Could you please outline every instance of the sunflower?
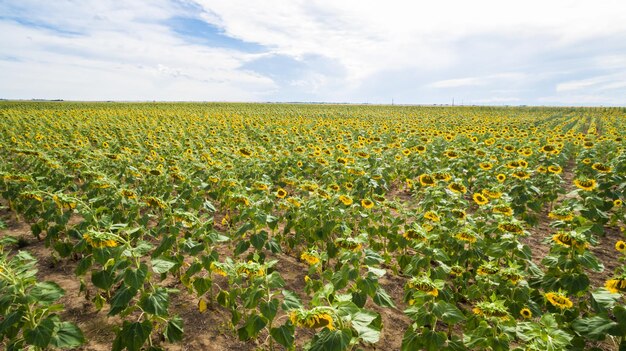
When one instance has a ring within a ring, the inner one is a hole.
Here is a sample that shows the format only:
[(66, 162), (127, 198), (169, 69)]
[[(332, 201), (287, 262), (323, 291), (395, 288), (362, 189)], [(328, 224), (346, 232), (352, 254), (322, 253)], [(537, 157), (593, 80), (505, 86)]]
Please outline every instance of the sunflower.
[(480, 193), (475, 193), (473, 196), (473, 198), (474, 202), (480, 206), (487, 204), (489, 202), (488, 198), (483, 195)]
[(465, 211), (464, 210), (456, 209), (452, 209), (451, 212), (452, 216), (460, 220), (465, 220), (466, 216), (467, 216)]
[(590, 191), (596, 188), (597, 184), (596, 180), (594, 179), (578, 179), (574, 180), (574, 185), (580, 189), (587, 191)]
[(573, 306), (573, 302), (565, 295), (559, 292), (549, 292), (545, 294), (545, 298), (555, 307), (562, 309), (568, 309), (572, 307)]
[(557, 211), (551, 211), (548, 215), (549, 218), (564, 221), (570, 221), (574, 219), (574, 213), (568, 210), (559, 210)]
[(453, 182), (448, 185), (448, 189), (454, 193), (460, 194), (464, 194), (467, 192), (467, 188), (462, 184), (457, 182)]
[(610, 173), (612, 169), (612, 168), (601, 163), (595, 163), (592, 165), (592, 169), (602, 173)]
[(624, 253), (626, 253), (626, 242), (625, 242), (621, 240), (619, 241), (617, 241), (615, 245), (615, 249), (619, 252)]
[(432, 211), (428, 211), (424, 214), (424, 218), (430, 220), (434, 222), (438, 222), (440, 221), (440, 217), (434, 212)]
[(154, 208), (165, 209), (167, 206), (167, 204), (162, 200), (158, 198), (152, 196), (145, 199), (145, 203), (149, 206)]
[(477, 272), (478, 275), (482, 275), (482, 276), (495, 274), (499, 272), (499, 267), (495, 266), (495, 264), (493, 263), (486, 263), (478, 267)]
[(589, 149), (593, 147), (594, 145), (594, 143), (590, 141), (587, 141), (583, 143), (583, 146), (585, 149)]
[(412, 189), (414, 185), (414, 183), (412, 179), (407, 178), (405, 181), (406, 186), (408, 189)]
[(520, 171), (513, 172), (512, 176), (518, 179), (525, 180), (523, 179), (528, 179), (530, 178), (530, 174), (527, 172), (522, 170), (518, 170)]
[(288, 199), (287, 197), (287, 202), (288, 202), (293, 205), (293, 206), (297, 208), (301, 207), (302, 204), (301, 203), (297, 198), (293, 197), (289, 197)]
[(605, 283), (605, 288), (611, 292), (612, 293), (617, 293), (620, 291), (625, 292), (626, 290), (626, 279), (623, 279), (616, 278), (608, 280)]
[(341, 195), (339, 198), (339, 199), (344, 205), (348, 206), (352, 205), (353, 201), (351, 197), (345, 195)]
[(513, 215), (513, 209), (509, 206), (503, 205), (500, 205), (496, 206), (491, 210), (495, 213), (501, 214), (505, 216), (509, 216), (509, 217)]
[(557, 149), (556, 148), (555, 146), (550, 144), (547, 144), (541, 147), (540, 151), (546, 153), (550, 153)]
[(617, 199), (613, 201), (613, 206), (617, 208), (619, 208), (623, 205), (623, 201), (621, 199)]
[(454, 237), (459, 240), (467, 242), (471, 244), (476, 242), (477, 240), (476, 236), (472, 233), (470, 232), (464, 231), (459, 233)]
[(488, 189), (483, 189), (481, 193), (489, 198), (493, 199), (497, 199), (501, 197), (502, 195), (502, 193), (497, 191), (493, 191)]
[(249, 150), (245, 148), (240, 148), (239, 150), (239, 154), (244, 157), (246, 158), (250, 158), (248, 157), (252, 156), (252, 151)]
[(459, 157), (459, 154), (456, 152), (452, 150), (449, 150), (444, 152), (444, 155), (450, 159), (454, 159)]
[(426, 235), (423, 231), (419, 231), (414, 229), (410, 229), (406, 231), (405, 231), (403, 235), (402, 235), (405, 239), (409, 240), (426, 241)]
[(286, 197), (287, 195), (287, 191), (282, 188), (279, 188), (276, 192), (276, 194), (275, 194), (277, 198), (281, 198), (281, 199)]
[(493, 165), (491, 163), (487, 162), (481, 162), (480, 164), (479, 162), (479, 167), (484, 170), (489, 170), (493, 168)]
[(498, 226), (499, 229), (506, 232), (516, 234), (522, 234), (524, 231), (523, 227), (520, 224), (512, 222), (503, 222), (505, 223), (500, 223)]
[(506, 179), (506, 175), (502, 174), (498, 174), (496, 177), (497, 181), (501, 183), (503, 183)]
[(211, 272), (225, 277), (227, 276), (227, 272), (224, 270), (224, 266), (222, 263), (216, 262), (211, 262), (210, 266), (210, 270)]
[(303, 252), (300, 257), (301, 260), (306, 262), (310, 265), (314, 265), (320, 262), (320, 260), (319, 255), (318, 255), (315, 253)]
[(308, 311), (299, 310), (293, 311), (290, 313), (289, 317), (292, 323), (297, 326), (307, 328), (313, 329), (322, 328), (327, 328), (330, 330), (335, 330), (334, 323), (332, 313), (332, 309), (324, 306), (320, 306)]
[(137, 195), (134, 191), (127, 189), (122, 189), (121, 192), (120, 192), (123, 197), (129, 199), (137, 199)]
[(423, 174), (418, 177), (419, 183), (420, 181), (421, 186), (434, 186), (435, 184), (435, 180), (431, 175), (425, 174)]
[(520, 314), (524, 319), (528, 319), (532, 318), (532, 313), (530, 309), (528, 308), (523, 308), (520, 310)]
[(365, 208), (366, 209), (370, 209), (374, 207), (374, 202), (369, 199), (362, 199), (361, 202), (361, 206)]
[(117, 247), (118, 245), (117, 238), (114, 234), (105, 232), (100, 232), (89, 230), (88, 232), (83, 234), (83, 238), (90, 246), (94, 248), (98, 248)]
[(437, 297), (439, 293), (438, 289), (435, 285), (429, 278), (425, 277), (413, 277), (407, 284), (408, 289), (415, 289), (425, 293), (432, 296)]
[(472, 312), (477, 315), (487, 318), (495, 318), (504, 321), (509, 320), (510, 316), (506, 308), (503, 304), (495, 302), (478, 302), (474, 308), (472, 308)]
[(562, 168), (558, 165), (552, 165), (547, 168), (548, 172), (554, 174), (558, 175), (558, 174), (562, 173)]
[(590, 162), (592, 162), (590, 158), (586, 158), (581, 161), (582, 163), (587, 165), (590, 164), (592, 163)]

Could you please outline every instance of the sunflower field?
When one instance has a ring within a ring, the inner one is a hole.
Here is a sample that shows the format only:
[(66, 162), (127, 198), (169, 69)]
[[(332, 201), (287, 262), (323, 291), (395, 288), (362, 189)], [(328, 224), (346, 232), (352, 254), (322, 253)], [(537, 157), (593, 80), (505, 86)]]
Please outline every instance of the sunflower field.
[[(7, 350), (60, 348), (92, 350), (99, 334), (105, 335), (104, 350), (218, 349), (265, 350), (626, 350), (626, 206), (626, 108), (469, 107), (267, 104), (0, 102), (0, 345)], [(99, 318), (103, 329), (94, 331), (86, 320), (68, 312), (78, 308), (80, 314)], [(65, 272), (63, 285), (45, 272)]]

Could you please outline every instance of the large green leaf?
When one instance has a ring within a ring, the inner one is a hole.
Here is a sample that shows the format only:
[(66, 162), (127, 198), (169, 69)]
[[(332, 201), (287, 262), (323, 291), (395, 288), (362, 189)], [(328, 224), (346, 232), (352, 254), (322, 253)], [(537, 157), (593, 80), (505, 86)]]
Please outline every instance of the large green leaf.
[(311, 343), (311, 347), (308, 351), (342, 351), (347, 349), (350, 343), (352, 337), (352, 333), (348, 330), (330, 330), (325, 327), (322, 331), (315, 335)]
[(128, 307), (131, 300), (136, 294), (138, 290), (135, 288), (124, 285), (118, 289), (115, 294), (112, 298), (110, 304), (111, 308), (108, 314), (110, 316), (116, 315), (124, 310)]
[(282, 305), (284, 310), (288, 310), (300, 308), (304, 307), (300, 299), (294, 292), (287, 290), (283, 290), (282, 293), (284, 297), (284, 300)]
[(72, 323), (68, 322), (63, 322), (58, 325), (58, 328), (52, 337), (51, 341), (51, 345), (57, 348), (66, 349), (73, 349), (78, 347), (85, 343), (85, 339), (81, 330), (77, 326)]
[(166, 273), (167, 272), (176, 265), (176, 263), (169, 260), (157, 258), (155, 258), (151, 261), (152, 265), (152, 269), (155, 273), (160, 274)]
[(113, 351), (121, 351), (124, 347), (129, 351), (140, 351), (142, 347), (148, 338), (152, 330), (152, 323), (148, 320), (141, 322), (137, 322), (131, 323), (127, 321), (124, 321), (122, 329), (118, 332), (112, 347)]
[(238, 330), (238, 335), (240, 340), (249, 340), (257, 336), (262, 329), (267, 325), (267, 320), (260, 316), (256, 315), (252, 315), (247, 319), (245, 324), (240, 328)]
[(433, 305), (433, 309), (432, 311), (437, 317), (443, 321), (448, 324), (454, 324), (459, 322), (465, 319), (463, 313), (454, 305), (443, 301), (439, 301)]
[(165, 332), (166, 337), (169, 342), (174, 342), (182, 340), (183, 336), (183, 319), (177, 316), (168, 321), (168, 323), (166, 327)]
[(124, 280), (125, 284), (133, 288), (138, 289), (142, 287), (147, 276), (148, 272), (148, 267), (145, 263), (141, 263), (139, 269), (127, 269), (124, 275)]
[(169, 296), (166, 288), (161, 287), (157, 287), (153, 292), (145, 295), (140, 299), (139, 306), (146, 312), (154, 315), (163, 316), (167, 316), (167, 312), (169, 304)]
[(50, 281), (40, 282), (36, 283), (34, 287), (29, 291), (29, 295), (36, 301), (40, 303), (45, 304), (51, 303), (57, 300), (65, 294), (65, 292), (59, 285), (55, 283)]
[(271, 337), (278, 343), (288, 349), (293, 348), (295, 328), (292, 323), (288, 323), (277, 328), (271, 328), (270, 333)]
[(93, 284), (97, 287), (103, 290), (109, 290), (114, 282), (114, 271), (110, 270), (100, 270), (102, 271), (92, 272), (92, 276), (91, 279)]
[(43, 320), (36, 326), (32, 329), (26, 329), (24, 332), (24, 338), (27, 343), (34, 346), (45, 348), (49, 345), (55, 328), (55, 321), (59, 321), (57, 315), (53, 315), (48, 317)]
[(376, 291), (376, 293), (373, 298), (373, 301), (378, 305), (382, 307), (390, 307), (395, 308), (395, 304), (391, 298), (383, 288), (379, 286)]
[(617, 323), (612, 321), (608, 317), (600, 316), (592, 316), (594, 317), (582, 318), (575, 320), (572, 324), (572, 328), (579, 333), (584, 336), (591, 339), (598, 340), (603, 340), (606, 335), (608, 330), (617, 325)]

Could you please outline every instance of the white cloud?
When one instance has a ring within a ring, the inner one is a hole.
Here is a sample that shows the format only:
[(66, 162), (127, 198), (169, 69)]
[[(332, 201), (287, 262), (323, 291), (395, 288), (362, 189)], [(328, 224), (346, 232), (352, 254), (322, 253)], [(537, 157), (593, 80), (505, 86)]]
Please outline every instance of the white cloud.
[[(171, 33), (168, 28), (154, 21), (168, 18), (177, 12), (173, 9), (150, 8), (145, 2), (142, 6), (120, 9), (113, 5), (108, 7), (98, 6), (98, 19), (93, 26), (82, 19), (90, 19), (86, 6), (69, 7), (67, 16), (50, 16), (51, 21), (46, 23), (75, 34), (59, 34), (57, 30), (27, 26), (11, 22), (0, 22), (0, 41), (3, 53), (15, 56), (13, 60), (0, 61), (0, 69), (5, 73), (0, 85), (0, 96), (7, 98), (54, 98), (98, 100), (114, 99), (133, 100), (239, 100), (252, 101), (260, 99), (275, 84), (268, 78), (238, 68), (246, 61), (254, 59), (255, 55), (219, 48), (213, 48), (186, 43)], [(152, 16), (151, 22), (141, 22), (145, 16)], [(34, 11), (33, 18), (38, 18), (40, 12)]]
[[(595, 96), (616, 103), (625, 103), (626, 46), (618, 40), (626, 35), (626, 3), (615, 0), (604, 0), (593, 4), (580, 0), (505, 2), (492, 0), (417, 2), (393, 0), (384, 2), (369, 0), (329, 1), (158, 0), (112, 1), (24, 1), (0, 5), (5, 20), (0, 20), (0, 68), (4, 73), (0, 85), (0, 97), (57, 97), (81, 99), (252, 100), (292, 100), (304, 97), (316, 100), (349, 101), (388, 101), (393, 96), (402, 96), (409, 102), (437, 102), (450, 100), (450, 89), (474, 102), (521, 102), (570, 101), (573, 94)], [(175, 16), (200, 18), (219, 27), (228, 36), (264, 46), (266, 50), (254, 53), (195, 44), (172, 32), (165, 21)], [(321, 57), (340, 69), (316, 70), (304, 64), (295, 76), (277, 78), (282, 70), (278, 66), (273, 74), (248, 68), (248, 63), (267, 56), (291, 57), (298, 63)]]

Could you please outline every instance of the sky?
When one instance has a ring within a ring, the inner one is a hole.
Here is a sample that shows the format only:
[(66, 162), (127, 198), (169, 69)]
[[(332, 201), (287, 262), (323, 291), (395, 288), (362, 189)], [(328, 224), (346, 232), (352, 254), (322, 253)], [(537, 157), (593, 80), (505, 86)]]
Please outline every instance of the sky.
[(455, 1), (286, 0), (282, 1), (204, 0), (58, 0), (52, 1), (0, 0), (0, 99), (41, 99), (151, 101), (339, 102), (387, 104), (463, 104), (500, 105), (578, 105), (626, 106), (626, 3), (622, 0), (557, 0), (495, 1), (491, 0)]

